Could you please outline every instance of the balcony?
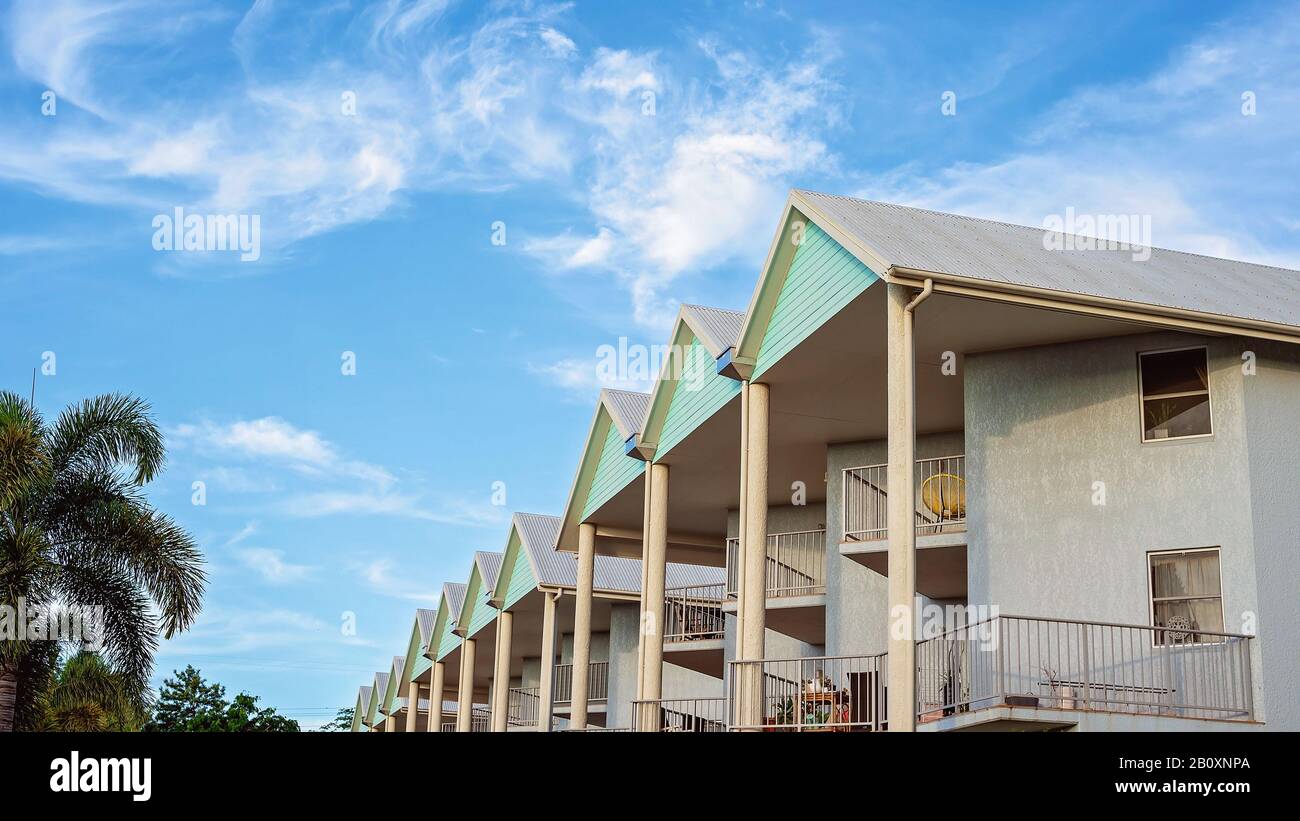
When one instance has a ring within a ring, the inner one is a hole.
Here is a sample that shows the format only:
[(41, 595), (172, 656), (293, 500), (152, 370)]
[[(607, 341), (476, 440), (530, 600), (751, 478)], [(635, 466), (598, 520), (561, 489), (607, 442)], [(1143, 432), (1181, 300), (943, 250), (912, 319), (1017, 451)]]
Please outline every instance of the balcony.
[[(917, 460), (915, 474), (917, 497), (914, 504), (917, 536), (929, 536), (964, 531), (966, 524), (966, 488), (964, 455)], [(843, 469), (843, 486), (844, 542), (883, 540), (888, 536), (887, 502), (888, 498), (887, 478), (888, 464), (879, 464)]]
[[(588, 665), (589, 669), (588, 686), (588, 701), (605, 701), (608, 696), (608, 662), (593, 662)], [(555, 666), (554, 691), (554, 701), (558, 704), (569, 704), (572, 700), (573, 664), (560, 664)]]
[(664, 661), (721, 679), (725, 663), (724, 656), (725, 621), (723, 606), (724, 584), (715, 584), (671, 588), (666, 591), (663, 615)]
[(474, 706), (471, 711), (471, 725), (470, 732), (475, 733), (485, 733), (490, 731), (491, 725), (491, 714), (489, 708), (481, 706)]
[[(632, 731), (644, 731), (700, 733), (726, 732), (726, 698), (678, 699), (633, 701)], [(650, 726), (645, 726), (646, 722), (650, 722)]]
[[(1251, 675), (1251, 637), (1237, 634), (1179, 631), (1146, 626), (1006, 616), (1001, 616), (917, 642), (918, 724), (936, 723), (941, 730), (981, 724), (1025, 724), (1047, 720), (1046, 711), (1075, 711), (1116, 713), (1130, 716), (1252, 722), (1254, 717)], [(1077, 717), (1063, 716), (1063, 726), (1078, 724)], [(1142, 720), (1136, 720), (1131, 729), (1149, 729)]]
[[(766, 563), (766, 589), (768, 598), (796, 597), (825, 594), (825, 529), (769, 534), (767, 538)], [(726, 596), (733, 599), (738, 596), (740, 547), (738, 538), (728, 538), (727, 543), (726, 572)]]
[[(826, 542), (826, 529), (768, 534), (766, 545), (766, 627), (812, 644), (823, 644), (825, 640)], [(723, 609), (734, 613), (737, 605), (740, 569), (740, 542), (736, 537), (727, 540), (726, 563), (726, 596)]]
[(885, 729), (887, 657), (882, 654), (870, 656), (829, 656), (731, 662), (727, 713), (730, 729), (775, 732), (828, 732), (877, 731)]
[(445, 721), (440, 724), (440, 731), (446, 733), (456, 732), (457, 723), (455, 721), (445, 722)]
[(540, 715), (540, 699), (538, 687), (511, 688), (508, 695), (507, 716), (507, 725), (511, 727), (537, 727)]

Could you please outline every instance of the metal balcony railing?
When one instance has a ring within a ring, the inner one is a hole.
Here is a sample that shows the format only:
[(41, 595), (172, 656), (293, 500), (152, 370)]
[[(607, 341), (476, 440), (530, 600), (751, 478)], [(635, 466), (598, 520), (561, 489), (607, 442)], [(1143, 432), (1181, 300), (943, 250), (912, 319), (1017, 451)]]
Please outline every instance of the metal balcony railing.
[[(673, 699), (633, 701), (632, 731), (687, 732), (691, 733), (726, 732), (726, 698)], [(649, 721), (652, 726), (644, 726)]]
[(727, 714), (729, 729), (792, 732), (828, 731), (873, 731), (886, 729), (887, 656), (880, 654), (869, 656), (814, 657), (730, 662)]
[(507, 716), (507, 726), (524, 726), (533, 727), (537, 726), (540, 714), (540, 700), (538, 687), (511, 688), (508, 695)]
[[(608, 662), (593, 662), (589, 664), (588, 695), (588, 701), (606, 700), (608, 695)], [(555, 666), (554, 691), (554, 699), (556, 703), (567, 703), (572, 701), (573, 664), (560, 664)]]
[(490, 732), (491, 718), (490, 710), (486, 707), (478, 706), (474, 706), (471, 711), (471, 724), (470, 733)]
[(673, 643), (720, 639), (724, 637), (725, 629), (724, 615), (722, 610), (723, 584), (715, 584), (674, 588), (666, 590), (663, 622), (664, 643)]
[(440, 732), (455, 732), (456, 730), (457, 724), (454, 720), (450, 722), (442, 722), (440, 725)]
[[(824, 529), (805, 531), (769, 534), (767, 538), (766, 559), (766, 589), (768, 598), (825, 594), (825, 568), (826, 546)], [(728, 538), (727, 543), (726, 572), (726, 595), (730, 598), (737, 598), (739, 581), (740, 547), (739, 538)]]
[[(916, 499), (914, 504), (917, 535), (931, 535), (966, 530), (966, 491), (964, 454), (916, 461)], [(888, 524), (887, 510), (888, 506), (887, 463), (843, 469), (843, 484), (844, 541), (867, 541), (887, 538)]]
[(1158, 627), (1009, 616), (999, 616), (983, 622), (961, 627), (917, 643), (917, 716), (923, 722), (986, 707), (1006, 705), (1191, 718), (1251, 721), (1254, 715), (1251, 673), (1251, 636), (1199, 631), (1177, 631)]

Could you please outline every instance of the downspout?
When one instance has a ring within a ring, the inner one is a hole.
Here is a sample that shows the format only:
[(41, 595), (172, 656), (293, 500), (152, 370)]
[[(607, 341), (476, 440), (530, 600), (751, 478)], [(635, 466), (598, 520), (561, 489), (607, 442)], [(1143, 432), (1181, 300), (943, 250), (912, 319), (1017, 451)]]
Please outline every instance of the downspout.
[(925, 278), (922, 290), (905, 306), (904, 311), (906, 315), (910, 318), (916, 308), (933, 294), (934, 288), (933, 278)]

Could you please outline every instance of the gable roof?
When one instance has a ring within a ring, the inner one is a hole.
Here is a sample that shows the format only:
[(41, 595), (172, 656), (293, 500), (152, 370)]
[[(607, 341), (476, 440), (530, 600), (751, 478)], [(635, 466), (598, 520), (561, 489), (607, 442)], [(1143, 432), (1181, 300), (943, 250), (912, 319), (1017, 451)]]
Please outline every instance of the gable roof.
[(363, 685), (359, 687), (352, 725), (352, 731), (359, 731), (362, 726), (369, 726), (366, 722), (370, 699), (371, 687)]
[[(697, 340), (714, 361), (729, 353), (737, 343), (746, 319), (745, 313), (694, 305), (683, 305), (679, 310), (670, 339), (669, 352), (652, 389), (650, 403), (641, 432), (635, 437), (633, 450), (648, 461), (657, 459), (669, 450), (659, 441), (680, 377), (688, 375), (690, 367), (699, 363), (688, 362), (686, 353), (690, 348), (691, 339)], [(717, 411), (717, 407), (705, 407), (692, 421), (695, 428)], [(709, 402), (719, 398), (724, 405), (730, 396), (713, 396), (709, 390)], [(713, 363), (706, 363), (710, 366), (709, 375), (714, 374)]]
[[(1135, 250), (1082, 250), (1072, 235), (989, 220), (797, 189), (793, 189), (786, 203), (816, 222), (872, 270), (885, 277), (910, 278), (927, 277), (954, 290), (962, 284), (981, 289), (1058, 298), (1067, 304), (1113, 306), (1143, 317), (1166, 317), (1208, 321), (1232, 330), (1293, 342), (1300, 341), (1300, 271), (1154, 247)], [(1047, 238), (1059, 238), (1068, 250), (1056, 250)]]
[(459, 646), (459, 637), (453, 631), (456, 619), (459, 615), (465, 592), (465, 584), (446, 581), (443, 586), (443, 591), (433, 628), (433, 633), (424, 654), (433, 663), (444, 659)]
[(387, 690), (389, 673), (385, 672), (376, 672), (372, 684), (367, 711), (367, 724), (372, 727), (384, 717), (381, 707), (381, 702)]
[(427, 647), (432, 635), (434, 624), (436, 620), (437, 613), (437, 609), (418, 608), (416, 612), (416, 622), (419, 632), (419, 639), (422, 647)]
[[(582, 520), (590, 491), (612, 427), (622, 442), (632, 439), (640, 432), (649, 406), (650, 394), (602, 388), (599, 394), (592, 420), (565, 507), (554, 544), (566, 550), (576, 550), (576, 526)], [(644, 470), (644, 464), (629, 457), (634, 469), (630, 474), (633, 480)]]
[(475, 555), (475, 562), (483, 578), (485, 587), (490, 588), (495, 585), (500, 569), (503, 556), (501, 552), (477, 551)]
[(599, 401), (605, 406), (618, 430), (621, 437), (625, 440), (640, 432), (642, 424), (649, 406), (650, 394), (646, 393), (605, 388), (601, 390)]
[[(489, 604), (500, 571), (503, 553), (484, 551), (475, 552), (473, 565), (460, 611), (456, 620), (455, 632), (462, 637), (472, 635), (471, 631), (476, 632), (495, 618), (495, 611)], [(475, 614), (480, 606), (487, 607), (492, 610), (491, 617), (476, 624)]]
[(398, 702), (402, 693), (403, 675), (405, 664), (405, 656), (393, 656), (386, 688), (382, 696), (381, 709), (386, 715), (392, 715), (400, 706)]
[(466, 585), (462, 583), (446, 582), (443, 588), (443, 597), (448, 606), (453, 623), (460, 614), (463, 607)]

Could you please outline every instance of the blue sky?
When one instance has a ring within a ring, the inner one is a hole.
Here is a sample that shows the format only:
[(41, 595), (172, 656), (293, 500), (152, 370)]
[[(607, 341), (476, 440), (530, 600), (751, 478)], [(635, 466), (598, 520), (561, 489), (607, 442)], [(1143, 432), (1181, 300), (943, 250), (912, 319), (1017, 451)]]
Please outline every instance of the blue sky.
[[(37, 376), (36, 399), (46, 413), (103, 390), (144, 395), (169, 434), (169, 469), (150, 489), (152, 501), (191, 529), (207, 551), (211, 584), (196, 628), (162, 648), (159, 674), (191, 661), (232, 690), (246, 689), (313, 724), (319, 709), (351, 704), (356, 688), (404, 648), (415, 607), (433, 605), (442, 580), (465, 580), (474, 549), (503, 549), (510, 511), (560, 512), (595, 402), (599, 345), (663, 344), (680, 301), (744, 309), (791, 185), (1035, 225), (1061, 212), (1150, 214), (1155, 245), (1300, 268), (1300, 6), (1280, 3), (1184, 3), (931, 4), (654, 2), (639, 12), (615, 3), (326, 2), (309, 4), (19, 0), (4, 9), (0, 88), (0, 386), (25, 391), (45, 352), (55, 353), (55, 374)], [(259, 216), (261, 258), (243, 262), (233, 252), (155, 251), (152, 219), (174, 210)], [(207, 504), (191, 504), (192, 482), (206, 483)], [(493, 482), (505, 482), (507, 506), (492, 504)], [(356, 354), (356, 375), (340, 372), (345, 351)], [(345, 613), (357, 616), (356, 636), (339, 630)], [(505, 244), (493, 244), (493, 223), (505, 223)], [(940, 109), (946, 92), (956, 96), (955, 116)]]

